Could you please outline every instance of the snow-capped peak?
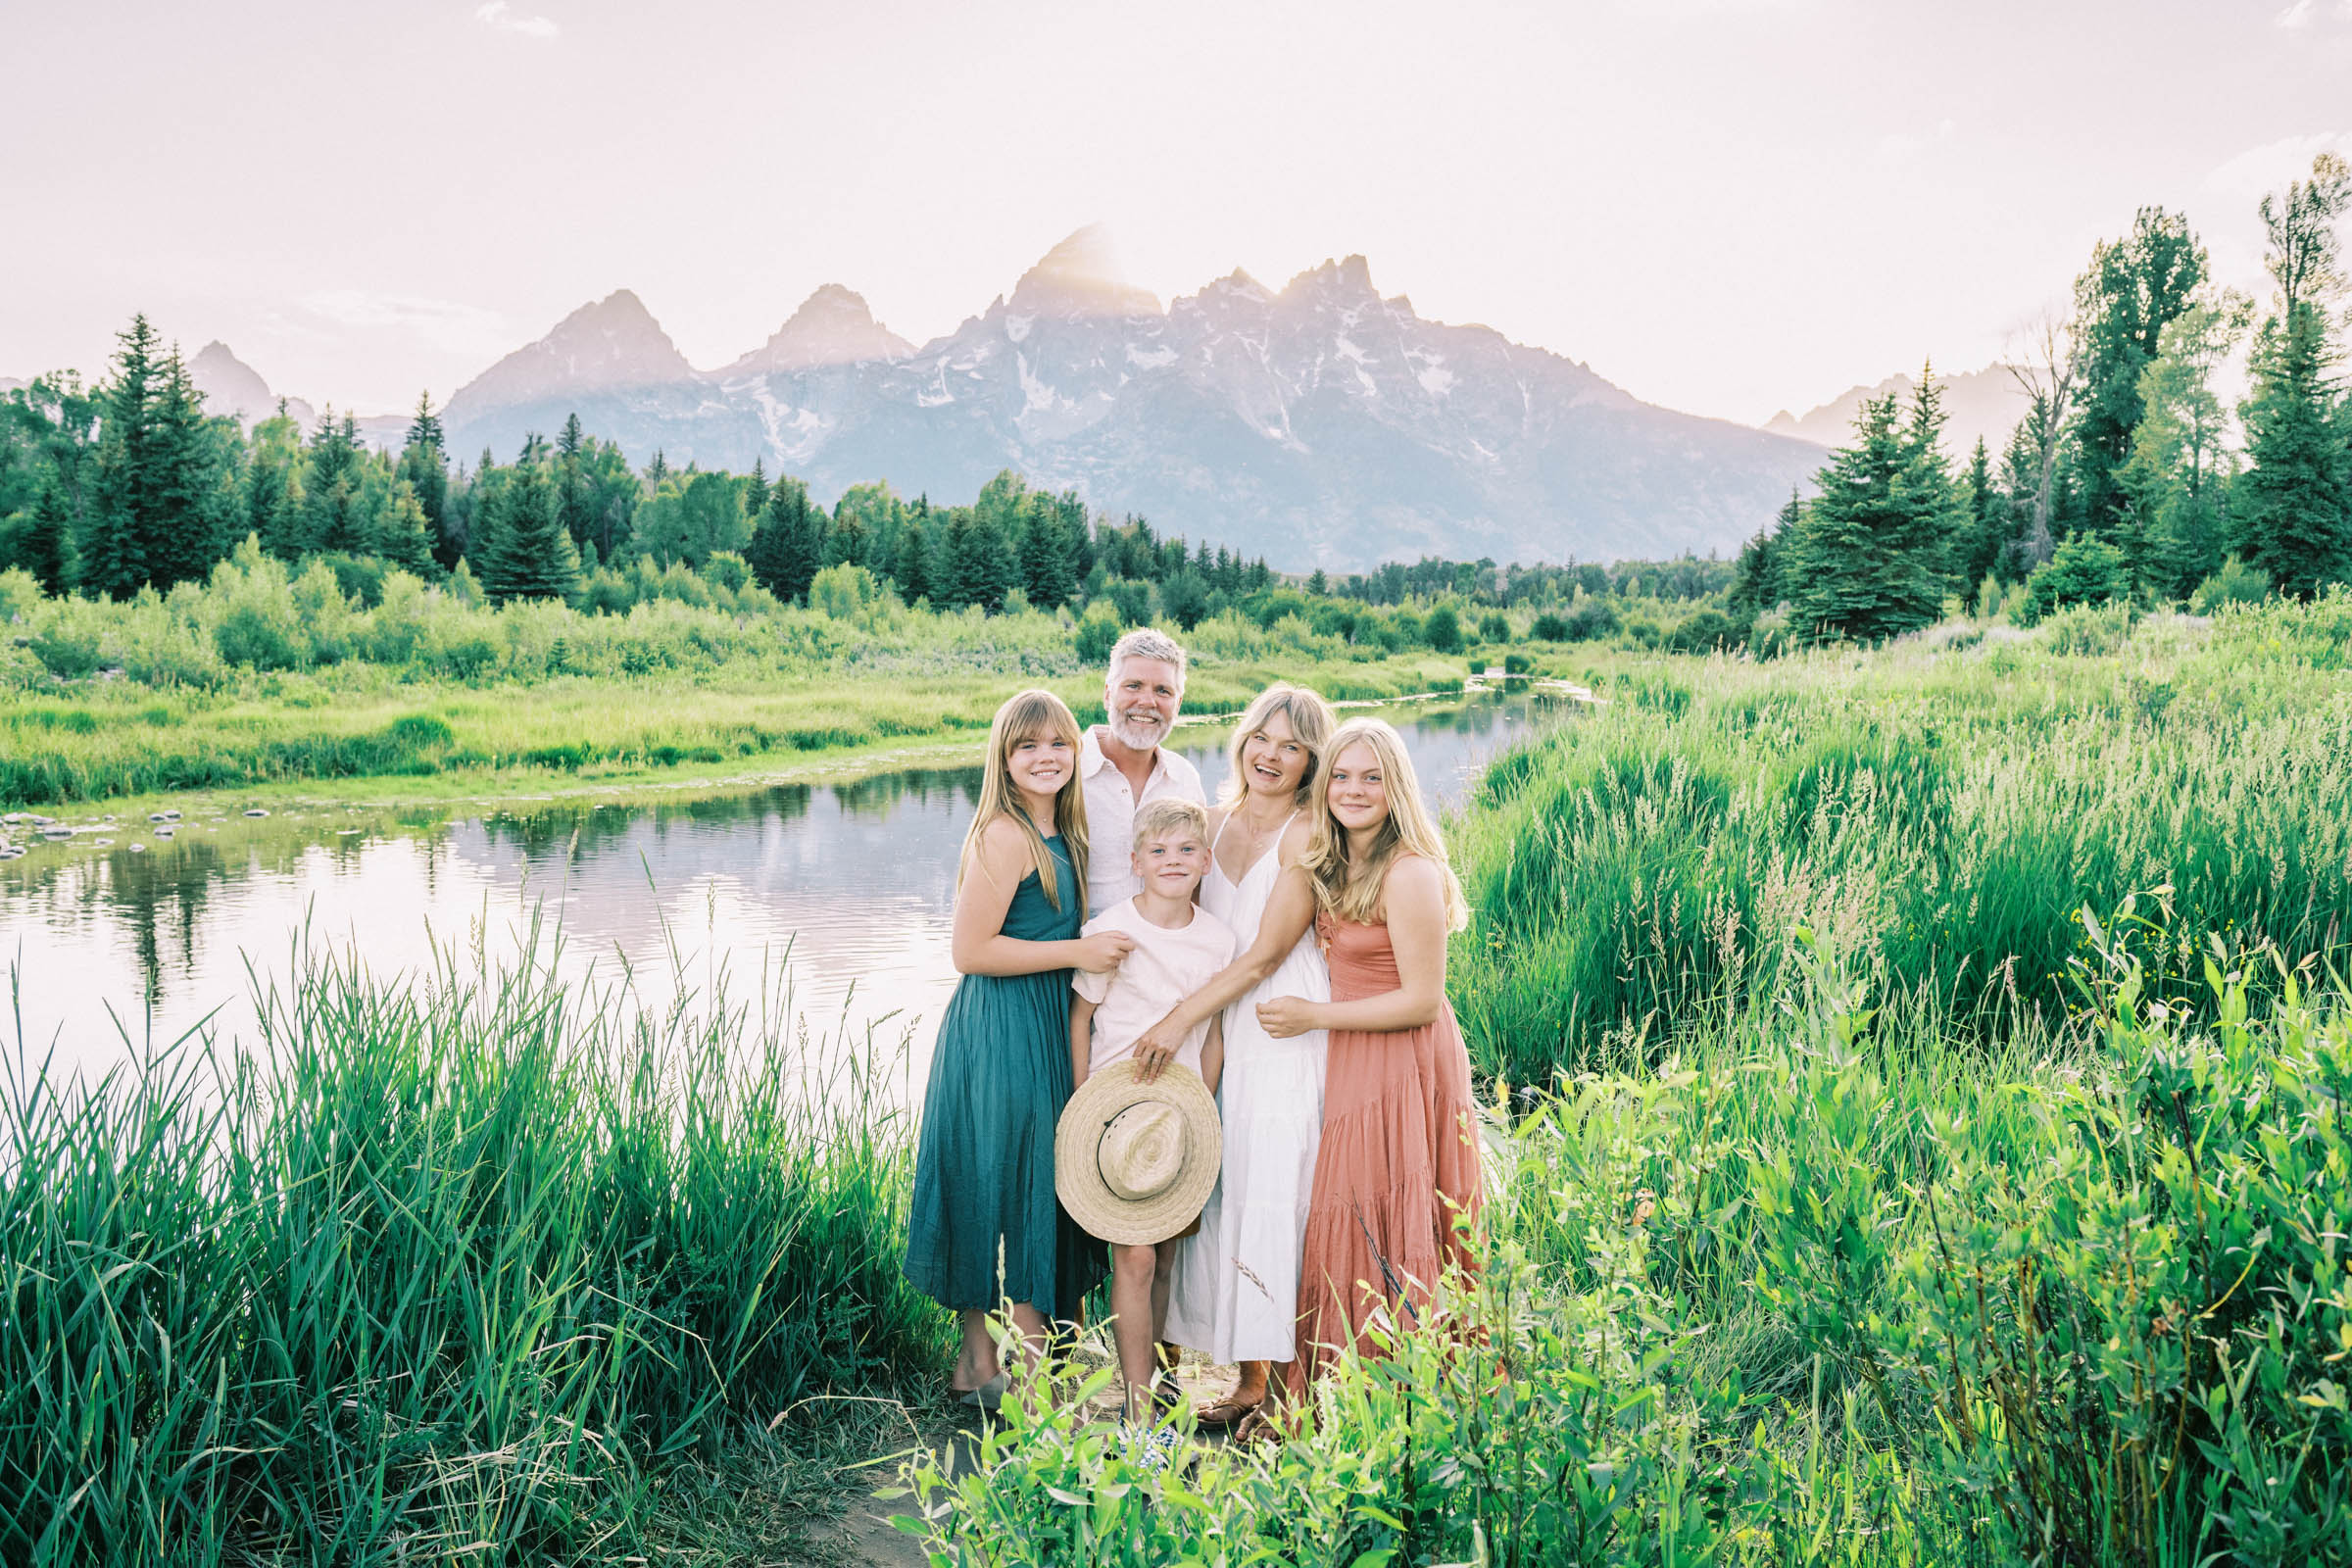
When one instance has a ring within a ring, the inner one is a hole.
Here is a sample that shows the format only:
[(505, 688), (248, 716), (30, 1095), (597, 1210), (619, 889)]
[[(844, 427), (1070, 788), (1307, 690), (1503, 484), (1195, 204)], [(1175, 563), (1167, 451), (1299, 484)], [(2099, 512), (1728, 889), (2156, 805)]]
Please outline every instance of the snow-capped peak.
[(1069, 318), (1079, 318), (1157, 316), (1162, 312), (1155, 295), (1124, 281), (1109, 229), (1100, 223), (1080, 228), (1053, 248), (1019, 279), (1008, 307), (1016, 315)]

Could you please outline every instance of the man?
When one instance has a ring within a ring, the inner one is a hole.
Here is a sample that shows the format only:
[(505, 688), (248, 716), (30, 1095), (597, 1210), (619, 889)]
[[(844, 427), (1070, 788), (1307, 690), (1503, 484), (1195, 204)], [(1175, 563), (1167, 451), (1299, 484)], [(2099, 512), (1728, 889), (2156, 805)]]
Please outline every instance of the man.
[(1134, 815), (1145, 803), (1168, 796), (1206, 806), (1197, 768), (1179, 755), (1161, 748), (1177, 717), (1186, 679), (1186, 653), (1165, 633), (1146, 627), (1128, 631), (1112, 649), (1106, 674), (1104, 700), (1107, 723), (1091, 727), (1083, 740), (1078, 769), (1088, 815), (1089, 858), (1087, 909), (1092, 913), (1111, 908), (1140, 892), (1141, 884), (1124, 850), (1130, 840)]

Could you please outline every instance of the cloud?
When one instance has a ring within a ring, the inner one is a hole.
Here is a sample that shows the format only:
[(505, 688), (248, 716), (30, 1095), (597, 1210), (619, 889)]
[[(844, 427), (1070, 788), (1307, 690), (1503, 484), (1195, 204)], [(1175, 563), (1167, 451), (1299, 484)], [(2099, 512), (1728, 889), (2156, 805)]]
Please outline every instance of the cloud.
[(2316, 7), (2316, 0), (2296, 0), (2276, 17), (2276, 25), (2287, 29), (2300, 29), (2310, 25)]
[[(561, 26), (552, 19), (542, 15), (528, 15), (515, 12), (507, 0), (487, 0), (473, 12), (477, 21), (498, 31), (539, 38), (552, 38), (559, 35)], [(2312, 0), (2300, 0), (2307, 7)]]
[(301, 301), (305, 313), (343, 327), (370, 330), (387, 329), (415, 337), (443, 350), (467, 353), (502, 352), (512, 345), (512, 333), (504, 318), (497, 313), (464, 303), (353, 289), (333, 289), (311, 292)]
[(2286, 137), (2249, 149), (2210, 171), (2203, 183), (2207, 189), (2248, 199), (2284, 187), (2289, 180), (2306, 176), (2317, 154), (2332, 149), (2352, 157), (2352, 131), (2332, 131)]

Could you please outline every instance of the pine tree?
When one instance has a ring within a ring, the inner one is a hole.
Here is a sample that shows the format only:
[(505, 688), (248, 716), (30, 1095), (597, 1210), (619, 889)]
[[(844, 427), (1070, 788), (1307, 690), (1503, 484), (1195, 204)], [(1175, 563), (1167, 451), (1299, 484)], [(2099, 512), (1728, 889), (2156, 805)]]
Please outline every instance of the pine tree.
[(81, 586), (87, 591), (125, 600), (149, 580), (148, 537), (157, 503), (153, 420), (159, 368), (157, 336), (143, 315), (136, 315), (129, 328), (120, 335), (115, 377), (100, 391), (101, 420), (89, 522), (78, 541)]
[(545, 461), (516, 465), (493, 494), (494, 520), (478, 561), (483, 588), (494, 600), (565, 598), (577, 589), (580, 564), (577, 549), (564, 524), (559, 488)]
[(1893, 397), (1867, 402), (1857, 418), (1855, 442), (1838, 452), (1817, 477), (1820, 492), (1786, 544), (1781, 566), (1796, 627), (1805, 634), (1871, 642), (1929, 624), (1936, 618), (1947, 580), (1943, 570), (1951, 510), (1947, 475), (1938, 494), (1934, 465), (1924, 461), (1912, 438), (1922, 423), (1917, 407), (1909, 429), (1900, 423)]
[(1752, 614), (1765, 612), (1781, 603), (1785, 595), (1782, 566), (1783, 551), (1801, 523), (1802, 509), (1798, 493), (1793, 489), (1773, 522), (1748, 540), (1736, 561), (1730, 598), (1733, 607)]
[(419, 576), (432, 572), (434, 532), (413, 486), (407, 479), (395, 480), (391, 504), (384, 514), (372, 552), (388, 562)]
[(1328, 574), (1319, 566), (1309, 576), (1306, 586), (1308, 593), (1318, 597), (1324, 597), (1330, 595), (1331, 589)]
[(568, 414), (559, 436), (556, 449), (556, 481), (558, 486), (560, 510), (567, 531), (576, 545), (589, 543), (591, 536), (591, 522), (587, 483), (582, 468), (587, 440), (578, 416), (573, 412)]
[(769, 487), (764, 471), (763, 458), (756, 456), (753, 469), (743, 484), (742, 508), (745, 515), (756, 519), (765, 508)]
[(770, 488), (767, 503), (755, 529), (747, 557), (756, 580), (778, 598), (789, 603), (805, 596), (817, 571), (823, 566), (824, 542), (820, 512), (809, 500), (805, 484), (787, 476), (778, 478)]
[(62, 595), (74, 587), (78, 575), (72, 508), (64, 486), (53, 472), (43, 475), (28, 514), (16, 535), (17, 564), (32, 573), (47, 593)]
[(2326, 371), (2325, 317), (2306, 299), (2294, 306), (2282, 333), (2269, 322), (2255, 353), (2255, 392), (2244, 408), (2248, 467), (2231, 488), (2238, 554), (2250, 564), (2267, 572), (2281, 593), (2309, 599), (2325, 584), (2352, 577), (2352, 465)]
[(998, 612), (1007, 592), (1019, 578), (1013, 544), (997, 511), (974, 508), (959, 537), (956, 553), (958, 595), (961, 604), (976, 605), (989, 614)]
[(361, 444), (355, 418), (347, 414), (339, 422), (330, 407), (321, 415), (308, 450), (304, 487), (306, 499), (305, 548), (319, 551), (361, 551), (367, 543), (361, 493)]
[(825, 533), (824, 564), (828, 566), (845, 564), (863, 565), (868, 561), (869, 541), (865, 524), (858, 512), (837, 508), (836, 514)]
[(434, 557), (444, 566), (454, 566), (463, 547), (450, 522), (448, 459), (441, 423), (431, 412), (428, 394), (421, 392), (396, 468), (396, 478), (409, 484), (427, 520)]
[(147, 555), (150, 578), (159, 589), (204, 577), (226, 551), (238, 497), (227, 454), (243, 450), (232, 421), (209, 419), (175, 346), (164, 359), (153, 408), (154, 505)]
[(1993, 477), (1987, 444), (1981, 434), (1972, 451), (1969, 466), (1960, 483), (1960, 497), (1965, 515), (1955, 562), (1955, 575), (1962, 585), (1977, 583), (1997, 569), (2008, 542), (2008, 515)]
[(1077, 582), (1060, 504), (1041, 494), (1033, 494), (1027, 508), (1019, 550), (1020, 582), (1033, 608), (1051, 612), (1067, 603), (1076, 592)]
[(925, 526), (927, 508), (910, 514), (900, 524), (896, 553), (890, 568), (890, 574), (902, 599), (909, 605), (932, 592), (925, 568), (926, 558), (930, 545)]

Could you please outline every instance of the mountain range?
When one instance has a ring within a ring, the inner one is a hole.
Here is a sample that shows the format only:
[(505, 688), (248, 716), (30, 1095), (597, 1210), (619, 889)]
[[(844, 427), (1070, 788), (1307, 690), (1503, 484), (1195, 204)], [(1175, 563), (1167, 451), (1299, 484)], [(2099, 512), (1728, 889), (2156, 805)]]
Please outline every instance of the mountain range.
[[(1403, 295), (1382, 297), (1362, 256), (1325, 262), (1274, 289), (1238, 270), (1167, 305), (1120, 277), (1099, 228), (1064, 239), (981, 313), (919, 348), (877, 323), (860, 295), (835, 283), (817, 289), (765, 342), (716, 369), (693, 367), (637, 295), (625, 288), (582, 307), (466, 384), (440, 411), (451, 453), (469, 465), (485, 450), (509, 462), (530, 433), (553, 435), (571, 413), (641, 466), (661, 451), (670, 465), (793, 473), (825, 502), (858, 481), (887, 480), (901, 495), (960, 503), (1008, 466), (1046, 490), (1076, 489), (1099, 511), (1145, 515), (1163, 531), (1234, 546), (1289, 569), (1353, 569), (1423, 555), (1531, 563), (1731, 552), (1825, 462), (1826, 416), (1768, 431), (1648, 405), (1576, 361), (1477, 326), (1426, 320)], [(266, 381), (216, 342), (190, 365), (210, 407), (250, 420), (276, 408)], [(396, 447), (409, 420), (404, 414), (362, 420), (371, 443)]]
[(836, 284), (818, 289), (766, 343), (717, 370), (694, 368), (637, 296), (625, 289), (571, 313), (542, 339), (503, 359), (452, 397), (442, 416), (453, 453), (511, 455), (531, 431), (552, 432), (571, 412), (641, 464), (660, 449), (670, 464), (746, 468), (755, 460), (806, 479), (821, 500), (862, 480), (887, 479), (902, 494), (962, 501), (1006, 466), (1048, 489), (1077, 488), (1099, 510), (1143, 514), (1168, 531), (1234, 545), (1291, 567), (1353, 568), (1423, 554), (1535, 562), (1730, 550), (1766, 520), (1825, 456), (1815, 444), (1644, 404), (1580, 364), (1482, 327), (1424, 320), (1403, 296), (1382, 298), (1361, 256), (1323, 264), (1274, 291), (1239, 270), (1168, 305), (1119, 277), (1098, 228), (1066, 238), (977, 317), (918, 349), (875, 321), (860, 296)]
[[(1996, 364), (1980, 370), (1936, 376), (1946, 417), (1940, 443), (1956, 464), (1966, 464), (1978, 439), (1984, 440), (1996, 465), (2013, 430), (2029, 412), (2029, 402), (2006, 366)], [(1907, 405), (1918, 383), (1913, 376), (1898, 373), (1871, 386), (1857, 385), (1800, 416), (1782, 410), (1762, 428), (1827, 446), (1843, 446), (1851, 440), (1855, 420), (1865, 403), (1891, 395)]]

